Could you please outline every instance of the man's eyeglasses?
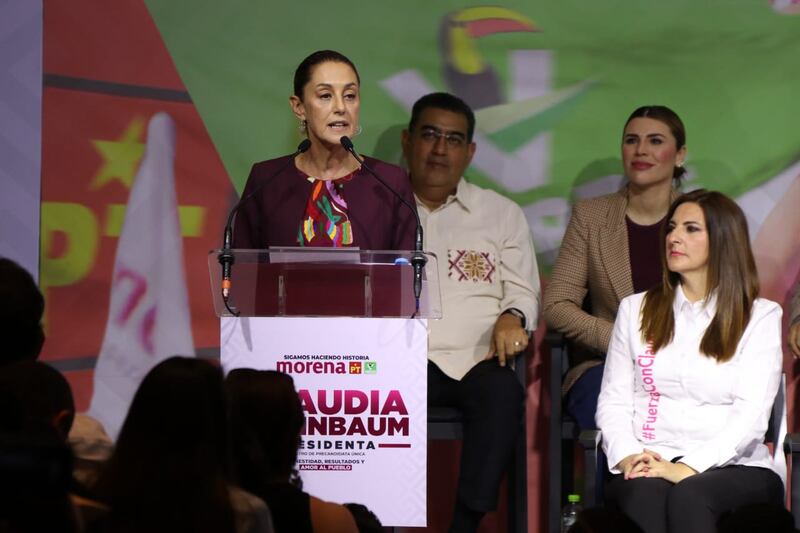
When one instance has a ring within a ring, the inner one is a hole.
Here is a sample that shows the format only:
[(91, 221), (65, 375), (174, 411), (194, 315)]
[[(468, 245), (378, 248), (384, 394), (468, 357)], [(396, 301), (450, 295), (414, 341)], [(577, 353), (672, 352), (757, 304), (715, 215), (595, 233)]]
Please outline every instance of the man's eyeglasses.
[(448, 147), (455, 148), (462, 148), (466, 143), (466, 139), (463, 134), (455, 132), (446, 133), (436, 128), (426, 127), (421, 129), (420, 136), (422, 140), (428, 143), (436, 143), (440, 138), (444, 138)]

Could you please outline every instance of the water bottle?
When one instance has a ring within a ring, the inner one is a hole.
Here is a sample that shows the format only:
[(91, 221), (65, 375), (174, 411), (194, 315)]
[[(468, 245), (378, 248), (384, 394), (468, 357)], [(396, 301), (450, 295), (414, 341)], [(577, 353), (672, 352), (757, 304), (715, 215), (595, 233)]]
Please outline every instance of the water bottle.
[(576, 494), (569, 494), (567, 499), (568, 501), (567, 505), (563, 508), (561, 516), (561, 533), (567, 533), (571, 526), (576, 522), (578, 513), (582, 510), (580, 503), (580, 496)]

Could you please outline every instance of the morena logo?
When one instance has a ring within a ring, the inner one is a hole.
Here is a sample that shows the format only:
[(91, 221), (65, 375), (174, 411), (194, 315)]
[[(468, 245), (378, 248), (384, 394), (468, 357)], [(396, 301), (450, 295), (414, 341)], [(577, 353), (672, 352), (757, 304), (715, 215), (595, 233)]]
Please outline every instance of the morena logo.
[(373, 361), (351, 361), (347, 362), (337, 361), (278, 361), (276, 364), (277, 371), (289, 374), (339, 374), (343, 375), (350, 374), (354, 375), (369, 374), (377, 374), (377, 362)]

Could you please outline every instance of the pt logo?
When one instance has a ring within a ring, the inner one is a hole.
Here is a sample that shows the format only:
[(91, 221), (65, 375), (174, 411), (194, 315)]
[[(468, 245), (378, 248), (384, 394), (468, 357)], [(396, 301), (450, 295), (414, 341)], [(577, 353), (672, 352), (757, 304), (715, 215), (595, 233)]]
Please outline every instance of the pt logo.
[(376, 374), (377, 372), (377, 362), (373, 361), (367, 361), (365, 362), (364, 363), (364, 369), (363, 367), (364, 374)]
[(349, 365), (349, 373), (352, 374), (362, 374), (362, 363), (360, 362), (350, 362)]

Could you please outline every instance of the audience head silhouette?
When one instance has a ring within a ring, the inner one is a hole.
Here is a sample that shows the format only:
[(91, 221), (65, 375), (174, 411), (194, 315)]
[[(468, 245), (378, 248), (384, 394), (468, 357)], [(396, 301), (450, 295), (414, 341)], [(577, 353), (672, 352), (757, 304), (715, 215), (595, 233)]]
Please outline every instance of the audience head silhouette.
[(235, 524), (227, 484), (227, 470), (226, 423), (222, 376), (220, 369), (206, 361), (182, 357), (173, 357), (160, 362), (145, 376), (134, 397), (107, 468), (98, 482), (98, 495), (111, 507), (110, 526), (115, 531), (190, 531), (205, 532), (232, 531)]
[(44, 311), (44, 299), (36, 283), (30, 273), (13, 261), (7, 258), (0, 257), (0, 315), (0, 362), (0, 366), (19, 360), (34, 359), (38, 357), (44, 343), (44, 334), (41, 322)]
[(62, 441), (66, 440), (74, 418), (75, 408), (74, 401), (70, 386), (62, 374), (50, 366), (41, 362), (25, 360), (6, 365), (0, 373), (0, 393), (5, 398), (3, 405), (16, 405), (14, 412), (1, 415), (0, 430), (22, 431), (28, 434), (50, 433)]
[(74, 404), (70, 388), (64, 377), (52, 367), (40, 362), (23, 360), (7, 364), (0, 369), (0, 503), (0, 531), (50, 531), (67, 532), (76, 530), (77, 525), (68, 494), (73, 464), (71, 452), (65, 441), (73, 420)]
[(226, 388), (228, 396), (233, 452), (236, 474), (244, 488), (258, 486), (264, 483), (289, 480), (293, 475), (304, 417), (302, 406), (291, 376), (273, 371), (259, 371), (251, 369), (237, 369), (230, 372), (226, 380)]

